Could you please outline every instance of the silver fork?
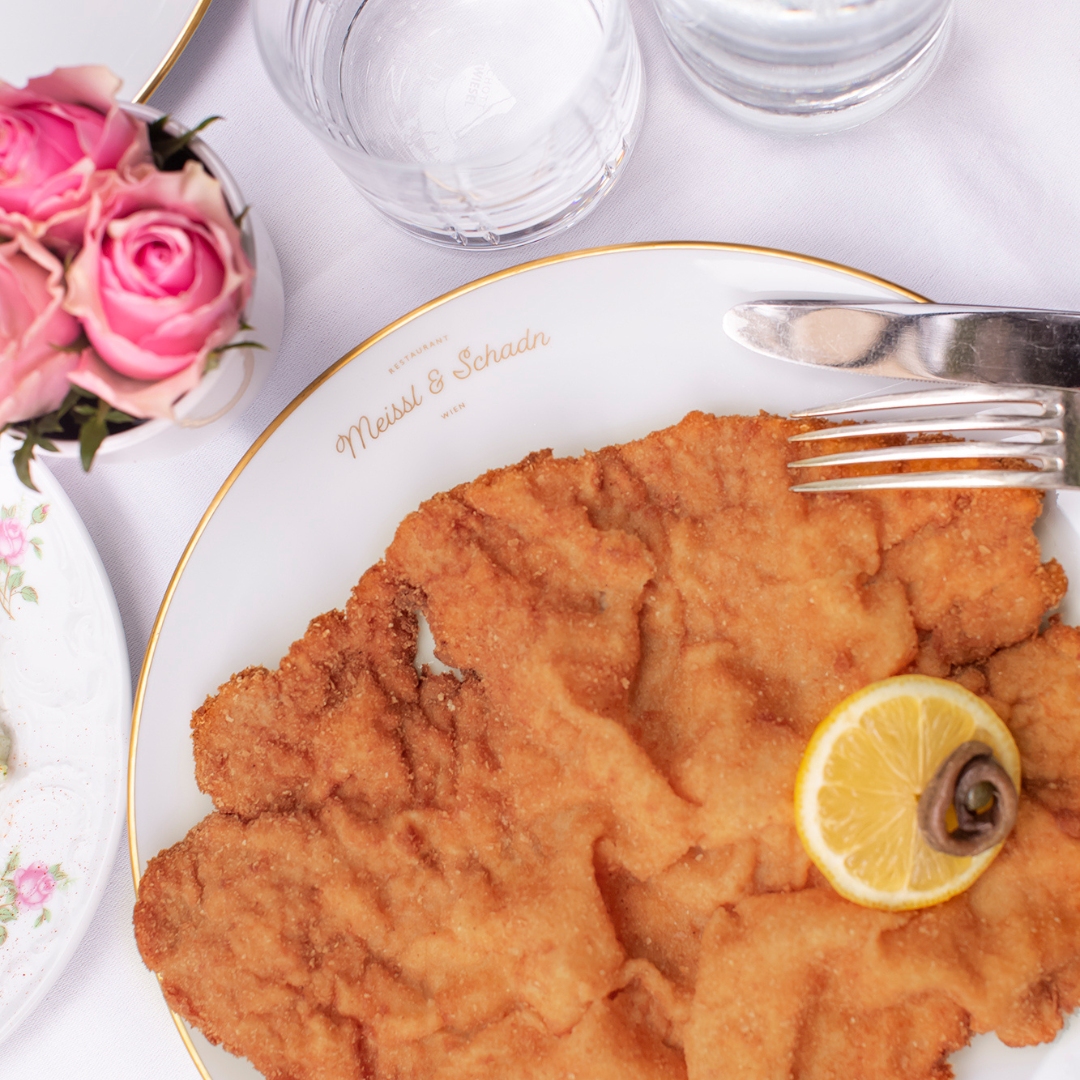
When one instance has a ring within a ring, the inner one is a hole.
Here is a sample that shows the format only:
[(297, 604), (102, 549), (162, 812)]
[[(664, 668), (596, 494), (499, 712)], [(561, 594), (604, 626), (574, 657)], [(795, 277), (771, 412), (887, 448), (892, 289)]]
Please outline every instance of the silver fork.
[(809, 442), (891, 434), (912, 436), (969, 432), (1000, 435), (1012, 441), (907, 442), (901, 445), (807, 458), (789, 463), (794, 469), (893, 462), (982, 458), (1024, 460), (1035, 469), (988, 469), (916, 472), (842, 477), (795, 484), (790, 490), (804, 492), (847, 491), (884, 489), (964, 487), (1015, 487), (1045, 489), (1080, 489), (1080, 391), (1036, 387), (966, 384), (867, 398), (791, 413), (792, 418), (849, 417), (860, 413), (913, 408), (930, 409), (972, 407), (981, 410), (968, 415), (941, 415), (934, 418), (860, 423), (791, 435), (790, 442)]

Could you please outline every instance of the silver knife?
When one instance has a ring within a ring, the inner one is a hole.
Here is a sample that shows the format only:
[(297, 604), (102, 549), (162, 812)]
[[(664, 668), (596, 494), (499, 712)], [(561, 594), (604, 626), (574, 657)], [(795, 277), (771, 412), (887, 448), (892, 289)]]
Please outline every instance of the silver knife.
[(854, 303), (813, 300), (770, 300), (739, 304), (727, 312), (722, 323), (729, 337), (757, 352), (794, 362), (888, 377), (1002, 385), (1031, 385), (1069, 389), (1080, 388), (1080, 314), (1060, 311), (895, 302)]

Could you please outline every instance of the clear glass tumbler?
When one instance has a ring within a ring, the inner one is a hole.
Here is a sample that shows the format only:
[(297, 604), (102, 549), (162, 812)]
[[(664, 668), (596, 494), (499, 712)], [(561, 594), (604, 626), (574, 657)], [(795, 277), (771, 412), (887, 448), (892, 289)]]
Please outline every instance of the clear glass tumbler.
[(579, 220), (609, 190), (626, 163), (639, 129), (644, 97), (644, 72), (626, 0), (253, 0), (255, 28), (262, 57), (278, 90), (361, 192), (386, 216), (424, 240), (470, 248), (515, 245), (536, 239)]
[(933, 68), (945, 40), (952, 0), (654, 0), (675, 55), (697, 85), (721, 108), (755, 125), (782, 131), (815, 133), (854, 126), (885, 111), (921, 83)]

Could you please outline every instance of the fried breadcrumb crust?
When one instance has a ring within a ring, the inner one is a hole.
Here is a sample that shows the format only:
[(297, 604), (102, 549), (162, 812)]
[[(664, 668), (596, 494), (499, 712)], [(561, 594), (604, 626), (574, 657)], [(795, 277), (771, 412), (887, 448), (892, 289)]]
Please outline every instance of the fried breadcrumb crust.
[[(174, 1009), (274, 1080), (457, 1080), (510, 1075), (528, 1080), (705, 1080), (720, 1074), (774, 1080), (947, 1078), (947, 1054), (988, 1029), (1015, 1046), (1050, 1039), (1080, 995), (1080, 632), (1061, 625), (1038, 627), (1066, 590), (1060, 567), (1042, 563), (1032, 530), (1041, 496), (1020, 490), (902, 491), (806, 497), (790, 493), (787, 461), (803, 452), (786, 437), (803, 426), (778, 419), (694, 415), (637, 442), (566, 460), (544, 452), (431, 499), (401, 524), (384, 560), (363, 576), (344, 610), (317, 617), (275, 671), (253, 667), (235, 676), (192, 717), (198, 782), (218, 810), (148, 865), (134, 916), (139, 947)], [(793, 829), (793, 777), (813, 727), (839, 700), (870, 682), (910, 670), (956, 678), (985, 697), (1014, 730), (1025, 774), (1018, 824), (1001, 855), (970, 891), (932, 910), (896, 915), (862, 909), (837, 897), (812, 870)], [(418, 611), (430, 622), (438, 655), (457, 675), (415, 670)]]

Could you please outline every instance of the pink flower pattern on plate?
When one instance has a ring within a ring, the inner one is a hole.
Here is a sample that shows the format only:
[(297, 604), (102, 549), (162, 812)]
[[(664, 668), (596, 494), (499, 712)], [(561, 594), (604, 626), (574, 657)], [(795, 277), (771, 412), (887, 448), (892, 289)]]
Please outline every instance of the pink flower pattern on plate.
[(33, 908), (44, 907), (56, 888), (56, 882), (47, 865), (40, 861), (14, 871), (12, 879), (16, 889), (18, 905), (22, 907)]
[(11, 517), (0, 521), (0, 557), (12, 566), (18, 566), (26, 552), (28, 543), (25, 529), (17, 519)]
[(19, 851), (13, 851), (9, 857), (0, 880), (0, 946), (6, 941), (8, 934), (8, 924), (15, 921), (26, 911), (39, 910), (33, 926), (37, 928), (45, 922), (51, 921), (52, 913), (46, 905), (58, 889), (65, 889), (71, 880), (58, 863), (50, 866), (40, 860), (21, 868)]
[(38, 603), (39, 597), (36, 589), (24, 582), (26, 571), (22, 564), (30, 550), (38, 560), (43, 557), (44, 540), (39, 535), (30, 535), (32, 528), (45, 522), (49, 511), (49, 504), (39, 504), (32, 509), (26, 526), (19, 520), (16, 506), (0, 506), (0, 606), (10, 619), (15, 619), (14, 608), (16, 597), (27, 603)]

